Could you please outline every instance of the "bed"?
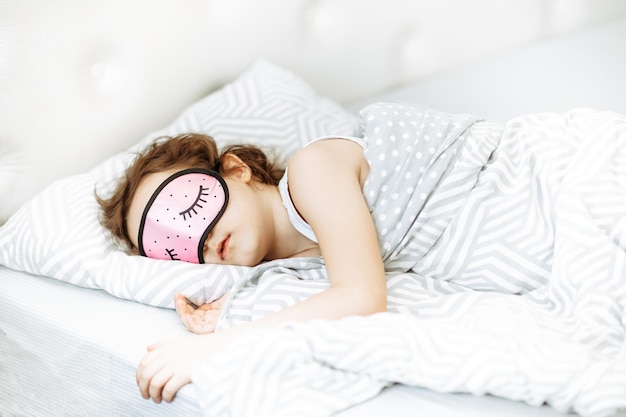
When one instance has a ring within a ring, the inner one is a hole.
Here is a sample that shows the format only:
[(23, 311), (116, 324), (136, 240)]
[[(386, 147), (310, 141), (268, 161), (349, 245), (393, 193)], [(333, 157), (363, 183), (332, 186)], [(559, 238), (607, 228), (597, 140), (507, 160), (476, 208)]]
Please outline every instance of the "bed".
[[(209, 131), (222, 144), (245, 138), (278, 150), (286, 156), (315, 136), (351, 133), (360, 109), (374, 102), (400, 103), (419, 110), (431, 108), (501, 121), (523, 114), (546, 112), (563, 113), (583, 106), (626, 115), (626, 6), (616, 1), (581, 1), (574, 3), (547, 0), (499, 2), (326, 1), (212, 2), (24, 2), (9, 0), (0, 9), (0, 190), (2, 194), (0, 240), (0, 416), (95, 415), (99, 416), (302, 415), (372, 416), (387, 413), (399, 416), (558, 416), (571, 411), (572, 399), (533, 402), (523, 395), (497, 395), (480, 385), (473, 390), (428, 388), (428, 384), (375, 384), (350, 393), (351, 398), (314, 396), (328, 386), (288, 393), (306, 399), (280, 408), (254, 396), (255, 391), (224, 391), (224, 402), (211, 404), (198, 397), (197, 383), (185, 386), (171, 404), (157, 404), (141, 399), (135, 383), (135, 367), (150, 343), (187, 334), (172, 308), (172, 293), (180, 291), (196, 302), (205, 302), (234, 288), (244, 295), (254, 292), (242, 277), (264, 273), (246, 268), (179, 265), (166, 268), (158, 261), (128, 257), (110, 244), (98, 226), (93, 191), (105, 192), (136, 150), (162, 134), (195, 130)], [(267, 287), (304, 279), (311, 294), (328, 284), (315, 261), (299, 260), (299, 264), (280, 266), (282, 280), (264, 282)], [(278, 302), (251, 302), (233, 297), (221, 327), (254, 319), (284, 305)], [(624, 415), (626, 408), (618, 403), (597, 407), (593, 402), (577, 409), (587, 415)], [(610, 401), (625, 389), (619, 372), (605, 397)], [(237, 369), (221, 373), (236, 372), (237, 380), (266, 380), (264, 374), (248, 375)], [(621, 362), (626, 363), (626, 349), (622, 343)], [(626, 280), (622, 270), (616, 279)]]

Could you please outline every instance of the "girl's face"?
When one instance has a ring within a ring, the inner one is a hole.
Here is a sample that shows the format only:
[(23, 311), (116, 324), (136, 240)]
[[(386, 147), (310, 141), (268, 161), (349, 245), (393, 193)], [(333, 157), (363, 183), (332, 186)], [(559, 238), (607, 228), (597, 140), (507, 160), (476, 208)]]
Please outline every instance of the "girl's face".
[[(271, 236), (273, 223), (270, 213), (263, 210), (261, 189), (245, 170), (239, 170), (224, 178), (229, 191), (229, 200), (223, 215), (214, 226), (204, 243), (203, 253), (205, 263), (250, 266), (258, 265), (265, 257), (270, 250), (269, 240), (265, 236)], [(138, 248), (138, 235), (140, 222), (144, 209), (152, 195), (162, 182), (180, 169), (171, 170), (147, 175), (140, 183), (131, 204), (127, 218), (127, 226), (133, 246)]]
[(203, 252), (206, 263), (252, 266), (257, 265), (263, 261), (270, 249), (267, 236), (271, 236), (272, 219), (268, 212), (263, 210), (262, 195), (257, 183), (243, 181), (235, 175), (224, 177), (229, 190), (229, 202), (224, 213), (206, 239)]

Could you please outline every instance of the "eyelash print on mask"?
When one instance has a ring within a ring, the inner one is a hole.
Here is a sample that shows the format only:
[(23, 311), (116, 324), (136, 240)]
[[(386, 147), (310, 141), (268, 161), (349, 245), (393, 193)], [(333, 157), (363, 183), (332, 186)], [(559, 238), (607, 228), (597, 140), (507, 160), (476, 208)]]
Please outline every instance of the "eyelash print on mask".
[(195, 201), (191, 206), (191, 207), (179, 213), (183, 218), (183, 220), (187, 220), (187, 215), (189, 219), (192, 217), (192, 213), (197, 214), (196, 208), (204, 208), (199, 202), (207, 203), (207, 201), (201, 197), (209, 195), (208, 190), (210, 189), (200, 185), (198, 195)]
[(178, 258), (178, 254), (176, 252), (175, 254), (175, 249), (165, 249), (165, 250), (169, 256), (170, 256), (171, 260), (180, 260), (180, 258)]
[(203, 254), (203, 246), (214, 225), (224, 213), (228, 200), (228, 189), (224, 180), (217, 172), (198, 168), (191, 168), (174, 173), (164, 180), (153, 193), (143, 213), (138, 234), (140, 254), (151, 258), (182, 261), (194, 263), (204, 263)]

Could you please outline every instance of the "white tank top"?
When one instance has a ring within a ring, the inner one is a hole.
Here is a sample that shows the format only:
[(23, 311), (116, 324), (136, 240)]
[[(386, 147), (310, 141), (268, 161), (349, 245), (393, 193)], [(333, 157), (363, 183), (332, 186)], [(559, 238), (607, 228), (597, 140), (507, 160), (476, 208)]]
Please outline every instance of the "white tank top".
[[(278, 187), (283, 204), (287, 210), (290, 221), (297, 231), (299, 232), (309, 239), (317, 243), (318, 241), (312, 229), (300, 215), (294, 205), (289, 192), (288, 183), (288, 172), (286, 168), (283, 176), (279, 182)], [(365, 151), (366, 145), (365, 141), (361, 138), (346, 136), (325, 136), (313, 140), (304, 146), (307, 146), (313, 143), (321, 140), (336, 139), (344, 139), (352, 141), (360, 145)]]

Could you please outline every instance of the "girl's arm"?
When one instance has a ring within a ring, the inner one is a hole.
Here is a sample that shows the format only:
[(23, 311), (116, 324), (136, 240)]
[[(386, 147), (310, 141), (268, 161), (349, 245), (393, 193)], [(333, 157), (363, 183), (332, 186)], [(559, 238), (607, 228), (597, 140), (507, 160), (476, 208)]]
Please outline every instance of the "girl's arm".
[(301, 215), (313, 228), (325, 261), (331, 285), (328, 289), (296, 305), (241, 326), (217, 333), (191, 336), (180, 340), (152, 346), (137, 370), (138, 384), (144, 398), (152, 398), (155, 402), (171, 401), (179, 388), (190, 381), (189, 374), (190, 369), (243, 333), (255, 329), (268, 328), (292, 321), (305, 321), (313, 319), (336, 319), (352, 315), (365, 315), (386, 311), (386, 281), (375, 228), (369, 210), (362, 193), (362, 185), (369, 172), (369, 167), (363, 157), (363, 150), (359, 145), (351, 141), (340, 139), (317, 141), (296, 154), (289, 163), (289, 190), (294, 204)]
[(386, 287), (385, 274), (374, 224), (362, 191), (362, 186), (369, 173), (369, 167), (363, 156), (363, 148), (350, 140), (336, 139), (318, 141), (300, 151), (289, 163), (289, 190), (294, 204), (301, 215), (312, 227), (317, 237), (322, 255), (325, 261), (331, 285), (330, 291), (337, 294), (336, 304), (328, 305), (326, 301), (331, 301), (330, 295), (322, 292), (324, 318), (338, 318), (350, 315), (366, 315), (386, 310)]

